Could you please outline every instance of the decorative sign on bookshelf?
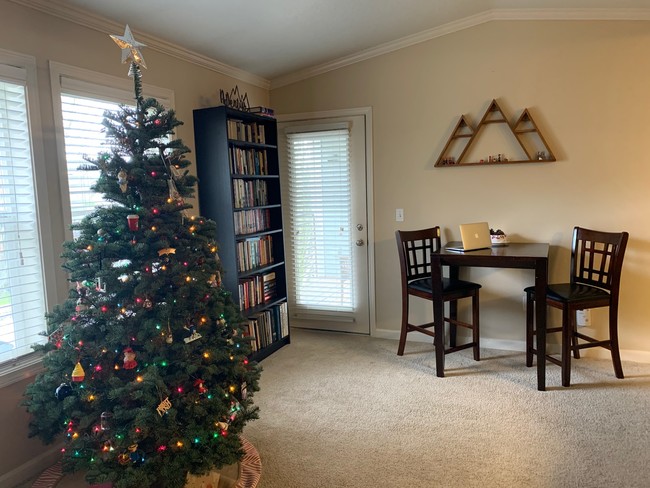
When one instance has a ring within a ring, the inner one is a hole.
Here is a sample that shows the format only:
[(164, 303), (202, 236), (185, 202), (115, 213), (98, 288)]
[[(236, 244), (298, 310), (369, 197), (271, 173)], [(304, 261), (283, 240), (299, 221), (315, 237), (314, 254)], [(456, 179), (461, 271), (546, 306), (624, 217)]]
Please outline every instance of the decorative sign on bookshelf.
[(248, 111), (250, 107), (249, 106), (248, 96), (246, 92), (244, 95), (240, 95), (239, 90), (237, 84), (234, 89), (227, 93), (223, 90), (220, 90), (220, 100), (223, 105), (231, 108), (244, 111)]
[[(492, 101), (476, 128), (472, 127), (466, 116), (462, 115), (451, 134), (435, 164), (435, 167), (444, 167), (474, 165), (546, 162), (556, 161), (555, 157), (527, 108), (514, 123), (510, 122), (496, 100)], [(478, 135), (484, 132), (488, 124), (505, 124), (505, 131), (513, 140), (514, 144), (518, 146), (525, 156), (521, 158), (509, 158), (505, 153), (499, 152), (481, 157), (479, 161), (464, 161), (469, 149), (477, 139)]]

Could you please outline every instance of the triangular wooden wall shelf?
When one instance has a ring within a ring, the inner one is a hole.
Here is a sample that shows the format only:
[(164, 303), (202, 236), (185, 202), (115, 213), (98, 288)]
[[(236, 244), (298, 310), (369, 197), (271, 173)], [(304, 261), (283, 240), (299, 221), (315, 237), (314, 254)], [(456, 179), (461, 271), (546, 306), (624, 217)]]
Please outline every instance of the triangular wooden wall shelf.
[[(556, 161), (555, 157), (542, 134), (526, 108), (516, 122), (511, 124), (496, 100), (492, 101), (475, 130), (464, 115), (461, 116), (435, 164), (435, 167), (445, 167), (471, 165), (511, 164), (520, 163), (547, 162)], [(526, 155), (528, 159), (487, 161), (465, 162), (464, 158), (468, 150), (486, 124), (506, 124), (515, 139)], [(458, 157), (453, 155), (454, 149), (458, 153)]]

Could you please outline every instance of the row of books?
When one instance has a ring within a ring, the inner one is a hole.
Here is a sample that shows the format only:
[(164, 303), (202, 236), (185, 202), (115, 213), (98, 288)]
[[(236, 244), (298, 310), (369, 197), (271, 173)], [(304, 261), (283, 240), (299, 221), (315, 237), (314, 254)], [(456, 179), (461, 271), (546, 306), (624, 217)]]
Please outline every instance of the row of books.
[(270, 229), (270, 209), (253, 209), (234, 212), (234, 217), (235, 231), (236, 235), (242, 235), (260, 232)]
[(259, 350), (288, 335), (289, 330), (287, 304), (288, 303), (284, 302), (265, 311), (249, 318), (245, 335), (251, 338), (251, 344), (253, 352)]
[(268, 175), (267, 153), (266, 150), (245, 149), (237, 147), (229, 147), (229, 156), (231, 172), (234, 175)]
[(240, 310), (245, 310), (272, 301), (277, 295), (277, 284), (275, 271), (270, 273), (259, 274), (240, 280), (238, 285)]
[(259, 124), (255, 122), (245, 122), (235, 119), (227, 119), (227, 131), (229, 139), (264, 144), (266, 140), (265, 133), (265, 127), (263, 124)]
[(251, 180), (236, 179), (232, 180), (233, 190), (234, 208), (242, 208), (268, 205), (268, 194), (266, 181), (262, 180)]
[(237, 264), (238, 272), (245, 272), (274, 263), (273, 250), (273, 241), (271, 235), (261, 236), (262, 237), (248, 239), (237, 242)]

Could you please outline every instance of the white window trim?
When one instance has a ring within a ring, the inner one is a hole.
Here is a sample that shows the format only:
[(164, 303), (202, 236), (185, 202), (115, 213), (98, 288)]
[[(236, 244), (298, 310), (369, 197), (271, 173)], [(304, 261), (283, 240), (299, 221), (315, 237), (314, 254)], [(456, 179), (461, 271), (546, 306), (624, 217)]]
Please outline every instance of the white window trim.
[[(126, 104), (134, 104), (134, 92), (133, 79), (127, 76), (121, 77), (105, 74), (56, 62), (50, 60), (49, 65), (53, 107), (59, 178), (61, 191), (61, 201), (66, 240), (72, 240), (70, 203), (65, 148), (61, 95), (64, 90), (80, 95), (95, 98), (101, 98)], [(174, 90), (158, 87), (143, 83), (142, 88), (144, 97), (154, 97), (167, 108), (175, 108)]]
[[(50, 206), (47, 177), (47, 171), (43, 141), (43, 135), (37, 78), (37, 66), (35, 57), (6, 50), (0, 48), (0, 64), (24, 70), (26, 74), (28, 121), (30, 130), (37, 217), (38, 225), (37, 229), (41, 252), (41, 265), (43, 277), (45, 306), (48, 311), (57, 302), (56, 271), (57, 256), (52, 238), (52, 219), (49, 210)], [(34, 353), (22, 356), (8, 363), (4, 363), (0, 369), (0, 388), (33, 375), (41, 366), (41, 354)]]

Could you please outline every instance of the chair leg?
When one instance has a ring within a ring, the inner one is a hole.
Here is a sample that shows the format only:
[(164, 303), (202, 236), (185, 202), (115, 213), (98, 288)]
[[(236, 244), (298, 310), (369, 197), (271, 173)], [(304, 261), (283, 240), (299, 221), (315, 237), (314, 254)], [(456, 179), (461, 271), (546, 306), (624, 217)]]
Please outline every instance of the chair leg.
[(449, 303), (449, 317), (451, 320), (449, 331), (450, 343), (450, 347), (455, 347), (457, 343), (457, 326), (455, 322), (458, 316), (457, 312), (458, 308), (458, 300), (451, 300)]
[(401, 357), (404, 353), (408, 328), (409, 304), (409, 294), (402, 294), (402, 312), (401, 329), (397, 355)]
[(571, 349), (572, 339), (574, 336), (573, 332), (575, 324), (575, 312), (567, 306), (565, 306), (562, 311), (562, 323), (561, 366), (562, 386), (566, 387), (570, 387), (571, 365)]
[(620, 355), (619, 348), (617, 326), (617, 318), (618, 314), (617, 307), (613, 306), (610, 306), (609, 315), (609, 324), (610, 346), (613, 363), (616, 377), (622, 379), (624, 377)]
[(534, 330), (534, 309), (535, 301), (533, 300), (532, 293), (527, 292), (526, 297), (526, 366), (530, 368), (533, 364), (533, 352)]
[(480, 313), (479, 302), (479, 294), (477, 291), (472, 297), (472, 339), (474, 343), (473, 350), (474, 358), (475, 362), (480, 360), (480, 338), (479, 317)]
[(573, 311), (573, 324), (571, 337), (571, 341), (572, 345), (573, 355), (575, 359), (580, 359), (579, 345), (578, 341), (577, 332), (577, 321), (576, 317), (577, 311)]

